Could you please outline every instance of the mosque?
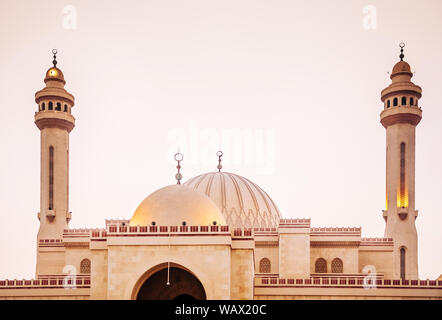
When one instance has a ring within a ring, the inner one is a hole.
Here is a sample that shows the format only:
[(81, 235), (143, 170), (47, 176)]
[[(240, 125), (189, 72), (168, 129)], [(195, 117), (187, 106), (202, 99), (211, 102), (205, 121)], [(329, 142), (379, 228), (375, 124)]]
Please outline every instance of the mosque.
[(69, 229), (72, 214), (69, 210), (69, 134), (76, 124), (72, 111), (76, 99), (65, 88), (65, 79), (62, 71), (58, 69), (55, 50), (53, 63), (44, 76), (45, 87), (34, 95), (36, 104), (35, 123), (41, 133), (41, 167), (40, 210), (38, 214), (40, 225), (37, 237), (37, 258), (35, 279), (0, 280), (0, 299), (222, 299), (442, 299), (442, 280), (423, 280), (418, 278), (418, 238), (415, 222), (419, 214), (415, 207), (415, 130), (422, 117), (422, 109), (419, 105), (422, 89), (411, 81), (413, 75), (409, 64), (403, 60), (403, 44), (399, 61), (395, 64), (390, 75), (391, 84), (380, 92), (383, 108), (379, 119), (386, 131), (386, 207), (383, 211), (385, 234), (380, 238), (361, 238), (361, 228), (319, 228), (312, 226), (310, 219), (286, 219), (268, 194), (259, 186), (241, 175), (222, 171), (222, 151), (217, 154), (219, 160), (217, 170), (197, 176), (184, 183), (180, 172), (182, 155), (178, 153), (175, 157), (178, 163), (177, 183), (154, 191), (142, 201), (130, 219), (106, 220), (103, 228), (91, 229)]

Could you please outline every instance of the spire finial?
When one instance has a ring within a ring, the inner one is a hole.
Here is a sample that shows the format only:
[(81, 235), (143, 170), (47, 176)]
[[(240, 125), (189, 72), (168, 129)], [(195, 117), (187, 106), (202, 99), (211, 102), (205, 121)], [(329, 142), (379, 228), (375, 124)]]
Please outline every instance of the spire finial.
[(52, 51), (54, 60), (53, 60), (52, 64), (53, 62), (54, 67), (56, 67), (57, 63), (56, 56), (58, 52), (57, 49), (53, 49)]
[(216, 154), (218, 157), (218, 163), (219, 161), (217, 168), (220, 173), (222, 168), (221, 161), (222, 161), (221, 158), (223, 156), (223, 152), (221, 150), (216, 153)]
[(180, 182), (182, 178), (182, 174), (180, 172), (181, 167), (180, 163), (183, 159), (183, 155), (178, 151), (174, 157), (177, 162), (178, 163), (176, 169), (177, 167), (178, 171), (176, 175), (175, 174), (176, 181), (177, 179), (177, 184), (181, 184)]
[(399, 45), (400, 49), (401, 47), (400, 52), (401, 52), (399, 58), (400, 56), (401, 61), (403, 61), (404, 56), (403, 52), (404, 50), (403, 48), (405, 47), (405, 43), (403, 42), (402, 41)]

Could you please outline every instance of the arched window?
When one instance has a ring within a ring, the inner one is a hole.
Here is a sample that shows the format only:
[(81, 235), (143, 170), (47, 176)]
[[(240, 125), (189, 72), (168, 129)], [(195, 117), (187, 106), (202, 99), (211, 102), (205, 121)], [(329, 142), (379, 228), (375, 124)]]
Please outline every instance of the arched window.
[(49, 102), (48, 106), (48, 110), (53, 110), (53, 102)]
[(315, 263), (315, 273), (327, 273), (327, 264), (326, 260), (322, 258), (318, 258)]
[(410, 106), (413, 106), (414, 104), (414, 98), (410, 98)]
[(270, 273), (271, 271), (271, 263), (269, 259), (267, 258), (263, 258), (260, 260), (259, 267), (259, 272), (262, 273)]
[(45, 104), (43, 101), (41, 109), (43, 112), (45, 109)]
[(406, 100), (407, 100), (405, 96), (403, 97), (402, 97), (401, 101), (401, 105), (406, 105)]
[(387, 108), (391, 107), (390, 106), (390, 100), (387, 100)]
[(393, 106), (397, 106), (398, 104), (398, 98), (394, 98), (393, 101)]
[(336, 258), (332, 260), (331, 268), (332, 273), (343, 273), (343, 263), (341, 259), (337, 258)]
[(64, 112), (67, 112), (67, 104), (64, 104)]
[(49, 204), (48, 206), (49, 210), (53, 210), (54, 205), (53, 201), (54, 183), (54, 147), (50, 145), (49, 150), (49, 191)]
[(405, 163), (405, 147), (406, 149), (405, 143), (402, 142), (400, 146), (400, 195), (399, 193), (400, 198), (399, 201), (400, 207), (408, 207), (407, 201), (406, 200), (405, 179)]
[(55, 110), (57, 111), (61, 111), (61, 104), (62, 103), (58, 102), (57, 101)]
[(405, 280), (405, 248), (402, 247), (400, 250), (400, 276), (402, 280)]
[(91, 261), (88, 259), (83, 259), (80, 264), (80, 273), (83, 274), (90, 274), (91, 270)]

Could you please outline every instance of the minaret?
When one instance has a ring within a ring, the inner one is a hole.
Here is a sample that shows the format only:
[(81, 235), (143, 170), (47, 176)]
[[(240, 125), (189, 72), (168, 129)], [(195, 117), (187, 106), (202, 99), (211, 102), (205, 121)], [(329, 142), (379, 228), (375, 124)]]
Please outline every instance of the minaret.
[(422, 111), (418, 104), (422, 91), (420, 87), (411, 82), (412, 74), (409, 64), (403, 60), (404, 56), (403, 49), (405, 45), (401, 43), (400, 61), (394, 65), (390, 78), (393, 82), (381, 92), (381, 99), (384, 104), (384, 109), (380, 115), (381, 123), (386, 129), (386, 210), (382, 211), (386, 222), (385, 237), (393, 238), (394, 244), (394, 277), (404, 279), (418, 279), (418, 260), (417, 233), (415, 223), (418, 212), (415, 208), (415, 130), (422, 117)]
[(57, 51), (54, 48), (53, 53), (54, 55), (53, 66), (47, 70), (44, 81), (46, 86), (35, 94), (35, 100), (38, 105), (38, 110), (35, 114), (35, 124), (40, 129), (41, 135), (41, 171), (40, 194), (40, 212), (37, 214), (40, 221), (40, 227), (38, 233), (38, 239), (54, 239), (61, 238), (64, 230), (68, 225), (71, 215), (69, 211), (69, 133), (74, 128), (75, 120), (71, 113), (71, 109), (74, 105), (74, 96), (64, 89), (65, 81), (62, 71), (57, 66), (56, 55)]

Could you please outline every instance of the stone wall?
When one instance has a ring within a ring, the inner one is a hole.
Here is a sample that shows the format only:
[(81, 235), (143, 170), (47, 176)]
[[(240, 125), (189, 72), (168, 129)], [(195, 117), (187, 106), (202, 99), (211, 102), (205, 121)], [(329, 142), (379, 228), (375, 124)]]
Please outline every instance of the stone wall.
[(107, 299), (131, 299), (136, 297), (136, 286), (140, 287), (145, 280), (150, 276), (157, 266), (163, 265), (169, 261), (176, 265), (181, 266), (196, 276), (202, 284), (206, 293), (207, 299), (230, 299), (230, 255), (231, 249), (229, 245), (184, 245), (167, 247), (167, 245), (137, 246), (131, 245), (117, 245), (108, 247), (108, 282)]
[(315, 274), (315, 263), (318, 258), (324, 258), (327, 262), (327, 273), (332, 273), (331, 265), (333, 259), (338, 258), (342, 260), (343, 264), (343, 273), (351, 274), (355, 274), (359, 272), (358, 251), (358, 247), (312, 247), (310, 255), (310, 272)]
[(253, 291), (254, 269), (253, 249), (233, 249), (231, 252), (231, 295), (230, 299), (239, 300), (249, 300), (253, 299)]

